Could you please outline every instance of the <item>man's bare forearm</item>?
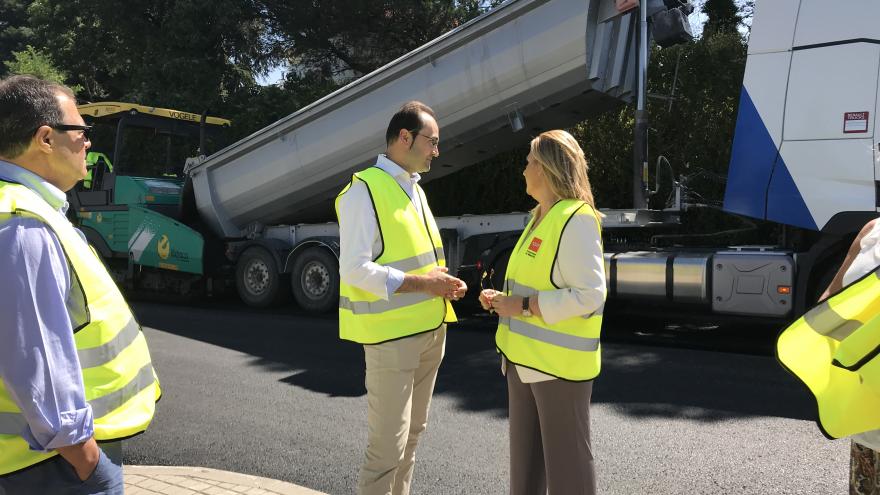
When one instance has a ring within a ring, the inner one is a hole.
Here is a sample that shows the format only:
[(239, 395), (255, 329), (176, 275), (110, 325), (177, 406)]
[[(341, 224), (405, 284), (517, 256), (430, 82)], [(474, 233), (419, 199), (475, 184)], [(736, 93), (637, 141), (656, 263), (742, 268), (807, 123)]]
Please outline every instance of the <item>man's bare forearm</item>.
[(463, 295), (466, 290), (466, 285), (459, 279), (451, 276), (447, 274), (448, 269), (444, 267), (435, 267), (432, 271), (426, 274), (419, 275), (411, 274), (405, 274), (404, 280), (400, 287), (396, 290), (397, 293), (414, 292), (419, 292), (439, 297), (456, 300)]
[(57, 448), (58, 453), (69, 463), (73, 466), (77, 474), (81, 480), (86, 480), (94, 470), (98, 463), (100, 456), (100, 450), (93, 436), (84, 443)]
[(404, 280), (400, 287), (395, 291), (398, 293), (423, 292), (427, 292), (427, 284), (426, 277), (422, 275), (405, 274)]

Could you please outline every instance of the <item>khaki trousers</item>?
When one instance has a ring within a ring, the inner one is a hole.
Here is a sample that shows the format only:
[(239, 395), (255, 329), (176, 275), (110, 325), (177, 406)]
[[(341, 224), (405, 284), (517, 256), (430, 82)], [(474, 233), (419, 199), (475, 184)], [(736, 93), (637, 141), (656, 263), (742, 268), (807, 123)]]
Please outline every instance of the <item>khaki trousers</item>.
[(581, 382), (571, 382), (559, 379), (533, 383), (522, 383), (516, 371), (516, 366), (510, 365), (507, 369), (509, 400), (510, 461), (510, 495), (594, 495), (597, 490), (593, 455), (591, 447), (589, 410), (593, 381)]
[(358, 493), (362, 495), (406, 495), (410, 493), (415, 457), (415, 451), (420, 435), (426, 430), (429, 407), (440, 363), (445, 351), (446, 324), (436, 330), (380, 344), (365, 345), (366, 383), (368, 406), (368, 443), (364, 462), (359, 472)]

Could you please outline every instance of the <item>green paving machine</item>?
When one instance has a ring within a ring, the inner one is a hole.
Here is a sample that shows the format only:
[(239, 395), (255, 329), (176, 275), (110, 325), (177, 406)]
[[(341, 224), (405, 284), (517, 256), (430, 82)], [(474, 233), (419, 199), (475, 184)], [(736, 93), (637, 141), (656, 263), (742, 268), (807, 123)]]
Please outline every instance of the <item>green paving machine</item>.
[(95, 126), (91, 148), (87, 157), (88, 176), (68, 193), (69, 214), (104, 261), (118, 283), (126, 289), (178, 294), (190, 294), (211, 290), (209, 272), (214, 269), (205, 253), (206, 236), (211, 243), (210, 233), (202, 230), (193, 206), (185, 204), (183, 190), (188, 187), (183, 171), (186, 158), (206, 154), (206, 147), (231, 121), (224, 119), (174, 110), (114, 102), (83, 104), (78, 109), (88, 123)]

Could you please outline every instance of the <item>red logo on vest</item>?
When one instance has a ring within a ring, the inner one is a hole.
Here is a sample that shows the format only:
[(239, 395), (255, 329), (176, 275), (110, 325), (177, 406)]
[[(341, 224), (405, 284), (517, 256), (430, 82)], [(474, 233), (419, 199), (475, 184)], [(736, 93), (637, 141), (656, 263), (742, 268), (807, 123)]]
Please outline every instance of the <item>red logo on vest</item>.
[(526, 254), (532, 257), (536, 255), (542, 243), (542, 241), (540, 238), (534, 237), (531, 242)]

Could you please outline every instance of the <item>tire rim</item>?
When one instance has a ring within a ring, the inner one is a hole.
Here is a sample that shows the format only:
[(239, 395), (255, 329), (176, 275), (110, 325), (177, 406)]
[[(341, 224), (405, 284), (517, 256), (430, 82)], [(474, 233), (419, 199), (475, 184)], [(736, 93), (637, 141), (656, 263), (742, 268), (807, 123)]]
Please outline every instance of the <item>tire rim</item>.
[(311, 261), (305, 267), (302, 272), (301, 279), (301, 286), (305, 295), (313, 300), (319, 300), (326, 294), (329, 289), (330, 283), (330, 274), (325, 265), (317, 261)]
[(261, 260), (254, 260), (248, 264), (245, 274), (244, 280), (247, 291), (253, 295), (260, 295), (267, 290), (269, 283), (269, 269), (267, 264)]

